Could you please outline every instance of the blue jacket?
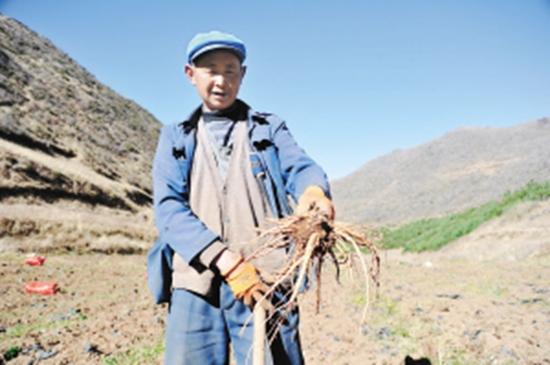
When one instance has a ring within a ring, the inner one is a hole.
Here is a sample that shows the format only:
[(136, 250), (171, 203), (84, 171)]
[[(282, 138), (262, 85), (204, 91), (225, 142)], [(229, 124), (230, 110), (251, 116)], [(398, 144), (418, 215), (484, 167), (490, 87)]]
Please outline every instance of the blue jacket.
[[(158, 303), (169, 300), (169, 296), (166, 292), (171, 276), (171, 250), (175, 251), (188, 263), (219, 237), (206, 226), (191, 210), (189, 204), (189, 186), (191, 169), (196, 142), (196, 127), (201, 115), (200, 106), (182, 123), (163, 126), (161, 131), (153, 165), (153, 181), (155, 220), (159, 235), (159, 239), (148, 255), (148, 278), (150, 287)], [(296, 201), (308, 186), (315, 185), (320, 187), (330, 196), (328, 180), (324, 172), (297, 144), (283, 121), (275, 115), (255, 112), (242, 101), (237, 100), (238, 105), (248, 122), (253, 174), (263, 182), (262, 187), (267, 196), (274, 216), (283, 217), (291, 213), (288, 201), (288, 195)]]

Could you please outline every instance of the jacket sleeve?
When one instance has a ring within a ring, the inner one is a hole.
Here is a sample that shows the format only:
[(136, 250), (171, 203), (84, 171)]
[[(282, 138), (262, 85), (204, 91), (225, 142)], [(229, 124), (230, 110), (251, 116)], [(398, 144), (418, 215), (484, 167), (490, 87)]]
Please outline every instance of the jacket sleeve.
[(288, 129), (285, 122), (277, 118), (272, 122), (273, 134), (273, 140), (278, 152), (278, 155), (281, 168), (281, 173), (284, 181), (286, 192), (291, 195), (296, 202), (308, 186), (315, 185), (319, 186), (330, 199), (331, 196), (329, 182), (326, 174), (320, 166), (311, 158), (306, 153), (297, 143)]
[[(161, 131), (153, 163), (153, 179), (155, 222), (161, 239), (168, 243), (183, 259), (189, 263), (198, 255), (201, 261), (210, 261), (226, 247), (219, 240), (220, 238), (203, 223), (192, 211), (189, 205), (189, 195), (188, 172), (191, 167), (191, 162), (184, 157), (183, 159), (176, 159), (173, 154), (173, 133), (176, 127), (172, 125), (164, 125)], [(208, 266), (211, 262), (202, 262)]]

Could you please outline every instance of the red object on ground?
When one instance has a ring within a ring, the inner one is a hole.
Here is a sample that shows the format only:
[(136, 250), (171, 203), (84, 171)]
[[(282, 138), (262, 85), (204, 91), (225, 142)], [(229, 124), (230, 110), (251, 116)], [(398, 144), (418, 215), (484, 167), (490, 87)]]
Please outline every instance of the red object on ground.
[(58, 288), (57, 283), (53, 282), (30, 282), (25, 284), (25, 291), (28, 293), (40, 294), (45, 295), (53, 295), (57, 292)]
[(42, 266), (46, 259), (44, 256), (32, 256), (34, 257), (29, 257), (25, 259), (25, 263), (32, 266)]

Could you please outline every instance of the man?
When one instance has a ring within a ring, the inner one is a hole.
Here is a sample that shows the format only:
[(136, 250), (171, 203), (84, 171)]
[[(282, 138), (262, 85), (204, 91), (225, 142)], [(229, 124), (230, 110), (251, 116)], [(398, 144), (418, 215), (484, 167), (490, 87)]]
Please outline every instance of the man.
[[(252, 263), (244, 258), (253, 251), (258, 228), (265, 227), (270, 218), (280, 218), (291, 213), (288, 196), (297, 201), (297, 212), (319, 209), (332, 218), (334, 214), (326, 175), (295, 142), (284, 122), (274, 115), (255, 112), (237, 97), (245, 72), (246, 49), (244, 43), (233, 35), (215, 31), (195, 36), (189, 43), (185, 73), (203, 102), (184, 122), (162, 127), (153, 167), (155, 217), (161, 241), (169, 247), (171, 254), (171, 287), (169, 312), (167, 322), (165, 363), (170, 365), (189, 364), (229, 364), (229, 343), (238, 364), (251, 363), (252, 325), (249, 321), (252, 307), (263, 295), (265, 287), (258, 272), (274, 270), (285, 261), (285, 252), (276, 252)], [(274, 364), (302, 364), (303, 360), (298, 333), (298, 310), (286, 317), (266, 359)], [(282, 295), (272, 300), (285, 300)]]

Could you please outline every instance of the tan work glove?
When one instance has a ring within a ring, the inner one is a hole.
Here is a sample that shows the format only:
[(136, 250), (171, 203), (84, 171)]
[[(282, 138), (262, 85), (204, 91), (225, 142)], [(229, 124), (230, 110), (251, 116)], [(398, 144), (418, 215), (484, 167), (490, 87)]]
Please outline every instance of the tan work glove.
[[(268, 289), (266, 285), (262, 282), (257, 270), (253, 264), (244, 260), (241, 256), (227, 250), (222, 254), (217, 263), (221, 274), (231, 289), (236, 298), (251, 308), (263, 298)], [(269, 301), (266, 299), (260, 302), (265, 309), (271, 311), (273, 308)]]
[(257, 302), (263, 297), (267, 290), (266, 285), (261, 280), (254, 265), (249, 262), (243, 261), (225, 277), (225, 279), (237, 299), (241, 300), (248, 306), (252, 308), (255, 304)]
[(309, 210), (318, 210), (327, 216), (329, 220), (333, 220), (335, 215), (335, 211), (334, 206), (331, 200), (327, 198), (323, 190), (317, 186), (314, 185), (307, 187), (303, 193), (300, 197), (295, 212), (296, 215), (302, 215), (306, 214)]

